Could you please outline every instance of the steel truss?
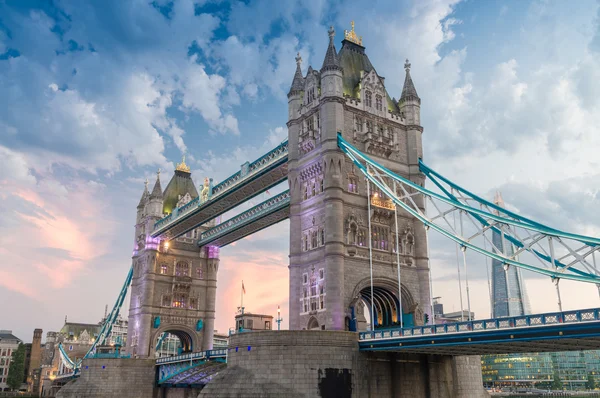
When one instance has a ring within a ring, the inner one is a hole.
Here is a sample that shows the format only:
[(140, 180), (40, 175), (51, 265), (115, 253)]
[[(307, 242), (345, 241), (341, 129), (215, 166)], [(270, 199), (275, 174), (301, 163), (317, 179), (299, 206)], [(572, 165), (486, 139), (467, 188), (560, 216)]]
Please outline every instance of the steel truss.
[(128, 273), (120, 293), (113, 308), (103, 324), (97, 338), (94, 340), (92, 345), (82, 359), (76, 362), (70, 359), (61, 342), (59, 345), (59, 352), (64, 365), (69, 369), (73, 369), (76, 373), (79, 369), (83, 360), (92, 356), (95, 352), (98, 345), (103, 345), (111, 334), (112, 328), (118, 317), (121, 308), (127, 294), (128, 289), (131, 283), (133, 275), (133, 267), (131, 267)]
[[(433, 170), (420, 161), (419, 166), (420, 171), (433, 182), (442, 194), (427, 189), (412, 181), (393, 172), (374, 161), (346, 141), (338, 133), (338, 146), (350, 158), (365, 177), (396, 205), (423, 223), (427, 229), (432, 229), (459, 244), (463, 252), (469, 249), (484, 256), (500, 261), (506, 270), (510, 266), (514, 266), (548, 276), (557, 284), (560, 279), (565, 279), (600, 284), (600, 275), (595, 264), (595, 253), (600, 247), (600, 239), (564, 232), (526, 218), (479, 197), (454, 183)], [(501, 235), (503, 243), (508, 241), (516, 250), (508, 249), (504, 243), (498, 247), (492, 238), (493, 231)], [(460, 220), (458, 227), (452, 221), (453, 216)], [(429, 209), (426, 215), (425, 206)]]

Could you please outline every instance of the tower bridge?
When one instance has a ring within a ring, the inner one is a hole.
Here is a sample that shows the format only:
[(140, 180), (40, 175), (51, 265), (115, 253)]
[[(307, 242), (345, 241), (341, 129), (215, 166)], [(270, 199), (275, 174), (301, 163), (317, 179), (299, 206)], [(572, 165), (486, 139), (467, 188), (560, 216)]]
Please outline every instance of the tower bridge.
[[(151, 192), (145, 187), (137, 211), (132, 268), (123, 289), (131, 288), (127, 354), (150, 360), (157, 367), (155, 384), (164, 387), (206, 387), (201, 396), (234, 396), (236, 392), (269, 391), (278, 385), (278, 393), (327, 396), (328, 383), (349, 391), (345, 396), (409, 396), (472, 397), (483, 396), (479, 359), (463, 356), (505, 352), (567, 350), (579, 347), (600, 349), (600, 318), (598, 310), (562, 311), (558, 281), (564, 279), (600, 284), (600, 275), (594, 258), (600, 239), (565, 232), (513, 213), (472, 193), (431, 168), (424, 161), (420, 115), (421, 102), (412, 79), (410, 62), (404, 65), (404, 84), (398, 100), (389, 94), (383, 77), (375, 70), (354, 27), (345, 33), (340, 51), (336, 50), (333, 27), (329, 31), (329, 44), (321, 67), (302, 72), (300, 55), (288, 96), (288, 139), (217, 185), (207, 178), (199, 193), (191, 178), (190, 168), (182, 161), (163, 192), (159, 176)], [(220, 248), (286, 219), (290, 222), (289, 331), (240, 333), (232, 336), (226, 352), (211, 351)], [(440, 234), (461, 248), (467, 299), (470, 307), (467, 258), (474, 252), (503, 264), (505, 272), (513, 266), (548, 276), (557, 286), (559, 309), (558, 313), (466, 321), (451, 325), (427, 324), (427, 319), (434, 320), (428, 240), (430, 230)], [(218, 224), (215, 218), (286, 180), (289, 189)], [(183, 349), (181, 356), (154, 361), (157, 342), (166, 332), (181, 338)], [(65, 360), (77, 373), (83, 363), (71, 361), (65, 353)], [(515, 251), (500, 243), (491, 234), (499, 234)], [(263, 364), (275, 355), (277, 370)], [(113, 311), (117, 315), (123, 301), (121, 295)], [(83, 361), (92, 361), (93, 348)], [(64, 397), (78, 388), (65, 388)]]

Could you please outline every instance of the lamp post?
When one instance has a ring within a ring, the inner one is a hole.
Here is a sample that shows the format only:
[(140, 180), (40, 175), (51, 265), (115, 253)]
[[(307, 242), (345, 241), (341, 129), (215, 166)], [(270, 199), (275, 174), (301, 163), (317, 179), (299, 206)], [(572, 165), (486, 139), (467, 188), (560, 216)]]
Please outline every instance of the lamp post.
[(281, 318), (280, 313), (280, 307), (278, 304), (277, 317), (276, 322), (278, 325), (278, 332), (280, 329), (280, 325), (283, 319)]

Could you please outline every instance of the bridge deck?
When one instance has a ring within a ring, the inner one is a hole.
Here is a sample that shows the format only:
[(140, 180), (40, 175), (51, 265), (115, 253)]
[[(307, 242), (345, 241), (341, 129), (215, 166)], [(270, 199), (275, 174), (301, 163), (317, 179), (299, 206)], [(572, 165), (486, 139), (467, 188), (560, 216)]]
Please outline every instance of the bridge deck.
[(269, 199), (202, 233), (198, 242), (199, 246), (211, 244), (222, 247), (284, 220), (289, 218), (290, 192), (287, 190)]
[(288, 142), (286, 141), (268, 153), (253, 162), (242, 165), (242, 170), (236, 173), (213, 187), (208, 200), (204, 202), (198, 197), (187, 204), (175, 209), (173, 213), (156, 222), (152, 234), (152, 238), (174, 239), (222, 214), (287, 179)]
[(600, 318), (598, 309), (585, 310), (476, 321), (442, 325), (435, 325), (411, 328), (382, 330), (371, 332), (363, 332), (359, 334), (359, 346), (361, 351), (388, 351), (412, 353), (451, 355), (475, 355), (509, 353), (544, 352), (596, 349), (600, 349)]
[(177, 387), (193, 387), (205, 385), (214, 375), (226, 367), (227, 348), (194, 353), (188, 353), (176, 356), (160, 358), (156, 361), (158, 379), (157, 383), (162, 386)]

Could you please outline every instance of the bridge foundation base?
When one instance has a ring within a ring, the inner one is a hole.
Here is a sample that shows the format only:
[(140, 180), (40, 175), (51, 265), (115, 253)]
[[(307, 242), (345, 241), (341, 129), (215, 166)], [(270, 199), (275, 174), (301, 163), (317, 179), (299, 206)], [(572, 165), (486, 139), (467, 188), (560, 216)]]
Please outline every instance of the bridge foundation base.
[(155, 360), (149, 359), (111, 358), (109, 359), (96, 358), (83, 360), (80, 377), (68, 383), (58, 391), (55, 398), (121, 398), (125, 397), (132, 398), (159, 398), (158, 389), (154, 388), (156, 379)]
[(489, 396), (482, 386), (481, 366), (479, 357), (459, 357), (407, 354), (389, 352), (381, 353), (358, 352), (357, 333), (333, 331), (262, 331), (237, 334), (230, 338), (227, 369), (221, 372), (201, 391), (199, 398), (206, 397), (222, 398), (251, 396), (272, 397), (328, 397), (361, 398), (365, 397), (390, 398), (394, 397), (429, 398), (481, 398)]

